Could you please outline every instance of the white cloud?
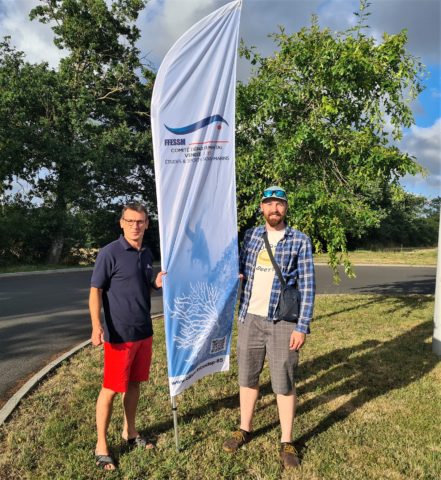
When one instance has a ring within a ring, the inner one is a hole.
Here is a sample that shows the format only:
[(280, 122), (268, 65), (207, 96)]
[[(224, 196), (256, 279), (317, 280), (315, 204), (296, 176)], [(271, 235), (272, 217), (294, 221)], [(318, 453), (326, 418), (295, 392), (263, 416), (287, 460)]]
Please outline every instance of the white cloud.
[(38, 63), (44, 61), (48, 62), (51, 67), (56, 67), (63, 55), (62, 51), (55, 46), (53, 42), (53, 34), (50, 26), (39, 22), (38, 20), (30, 21), (29, 16), (30, 10), (39, 4), (38, 0), (0, 0), (0, 34), (1, 38), (8, 35), (11, 36), (11, 42), (17, 49), (26, 53), (26, 60), (32, 63)]
[(432, 98), (436, 99), (440, 99), (441, 97), (441, 91), (437, 88), (431, 88), (431, 90), (430, 90)]
[[(284, 25), (288, 33), (296, 31), (302, 27), (310, 24), (311, 14), (318, 13), (320, 24), (334, 30), (345, 29), (357, 22), (353, 12), (358, 10), (358, 0), (244, 0), (242, 10), (240, 35), (248, 45), (256, 45), (265, 56), (275, 49), (272, 41), (266, 35), (278, 31), (278, 25)], [(441, 2), (437, 0), (378, 0), (372, 2), (368, 23), (371, 27), (370, 34), (380, 39), (382, 32), (396, 33), (407, 27), (409, 34), (409, 50), (420, 57), (428, 64), (439, 63), (441, 59), (441, 36), (440, 32)], [(227, 3), (228, 0), (150, 0), (140, 16), (138, 24), (142, 32), (140, 44), (143, 52), (157, 67), (168, 49), (187, 28), (217, 8)], [(30, 22), (28, 16), (31, 9), (39, 4), (38, 0), (0, 0), (0, 35), (11, 35), (16, 46), (27, 53), (29, 61), (47, 60), (52, 67), (57, 64), (62, 54), (53, 44), (53, 37), (50, 26), (41, 24), (37, 21)]]
[(376, 29), (382, 32), (386, 31), (391, 34), (399, 33), (402, 29), (407, 29), (408, 33), (408, 49), (413, 54), (423, 59), (424, 63), (429, 64), (439, 63), (441, 60), (441, 35), (440, 31), (441, 13), (441, 2), (438, 0), (396, 0), (378, 1), (373, 0), (371, 10), (372, 14), (367, 22)]
[(168, 50), (183, 33), (192, 25), (217, 8), (221, 6), (223, 2), (216, 0), (151, 0), (146, 7), (141, 13), (137, 23), (142, 32), (139, 48), (147, 55), (147, 59), (157, 67)]
[(427, 194), (431, 196), (441, 195), (441, 118), (438, 118), (432, 126), (426, 128), (413, 126), (405, 136), (401, 143), (401, 149), (414, 156), (423, 167), (427, 169), (428, 176), (424, 178), (421, 174), (414, 177), (406, 176), (403, 180), (403, 184), (413, 190), (420, 189), (425, 185), (427, 186)]
[(403, 148), (418, 159), (419, 163), (426, 167), (430, 172), (437, 175), (441, 175), (441, 118), (438, 118), (432, 126), (426, 128), (415, 126), (412, 127), (403, 139)]
[(426, 177), (420, 174), (414, 176), (408, 175), (404, 176), (400, 181), (401, 184), (406, 191), (418, 195), (422, 195), (428, 198), (433, 198), (441, 196), (441, 180), (440, 176), (434, 176)]
[(319, 8), (318, 13), (320, 24), (332, 30), (338, 30), (353, 26), (357, 23), (357, 17), (352, 13), (358, 11), (359, 0), (329, 0), (326, 2), (322, 2)]

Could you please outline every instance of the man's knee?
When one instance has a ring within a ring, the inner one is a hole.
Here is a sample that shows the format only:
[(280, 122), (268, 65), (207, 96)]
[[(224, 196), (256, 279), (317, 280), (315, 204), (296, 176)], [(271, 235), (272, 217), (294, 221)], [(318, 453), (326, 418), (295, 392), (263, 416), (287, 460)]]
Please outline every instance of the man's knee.
[(296, 396), (296, 390), (294, 389), (292, 390), (287, 392), (279, 393), (275, 392), (277, 397), (286, 398)]
[(296, 388), (294, 387), (293, 389), (286, 391), (280, 391), (276, 393), (276, 397), (278, 405), (289, 405), (293, 404), (295, 409), (295, 407), (297, 403)]
[(100, 397), (105, 398), (109, 400), (113, 400), (114, 398), (119, 392), (117, 392), (113, 390), (106, 387), (102, 387), (99, 395)]

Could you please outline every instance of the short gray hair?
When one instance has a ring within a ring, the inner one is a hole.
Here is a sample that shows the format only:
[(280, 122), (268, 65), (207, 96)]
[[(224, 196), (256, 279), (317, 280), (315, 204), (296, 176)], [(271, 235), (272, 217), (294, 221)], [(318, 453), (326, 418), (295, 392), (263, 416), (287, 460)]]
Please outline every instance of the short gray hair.
[(125, 205), (124, 206), (121, 213), (121, 218), (123, 218), (125, 213), (127, 210), (131, 210), (135, 211), (139, 213), (144, 213), (147, 220), (148, 218), (148, 211), (146, 207), (142, 204), (133, 202), (134, 203), (129, 203)]

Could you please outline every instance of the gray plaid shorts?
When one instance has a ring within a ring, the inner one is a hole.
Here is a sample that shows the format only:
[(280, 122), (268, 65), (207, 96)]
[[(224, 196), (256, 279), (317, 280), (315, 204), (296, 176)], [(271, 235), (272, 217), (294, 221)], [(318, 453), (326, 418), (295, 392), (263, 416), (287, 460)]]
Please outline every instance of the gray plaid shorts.
[(237, 351), (239, 370), (239, 385), (243, 387), (256, 387), (259, 383), (259, 377), (264, 365), (265, 358), (267, 354), (270, 371), (272, 389), (275, 394), (287, 395), (295, 389), (295, 371), (298, 364), (299, 356), (298, 351), (289, 350), (289, 341), (294, 328), (294, 324), (286, 321), (270, 322), (267, 318), (251, 314), (247, 314), (244, 321), (238, 323), (238, 332)]

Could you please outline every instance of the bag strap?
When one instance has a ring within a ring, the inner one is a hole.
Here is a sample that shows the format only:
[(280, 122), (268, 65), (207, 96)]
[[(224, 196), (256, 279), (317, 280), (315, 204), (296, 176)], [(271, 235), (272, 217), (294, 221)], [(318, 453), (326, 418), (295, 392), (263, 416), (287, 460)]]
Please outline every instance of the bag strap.
[(267, 251), (274, 268), (281, 284), (283, 288), (287, 285), (286, 284), (285, 280), (284, 280), (279, 266), (275, 260), (267, 237), (267, 232), (265, 231), (263, 235), (264, 240)]

